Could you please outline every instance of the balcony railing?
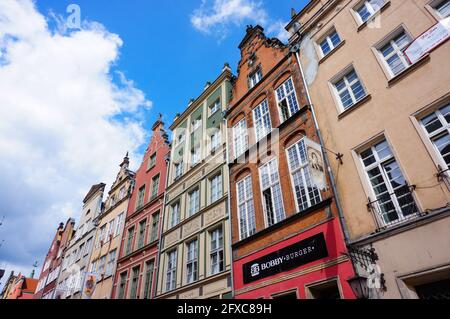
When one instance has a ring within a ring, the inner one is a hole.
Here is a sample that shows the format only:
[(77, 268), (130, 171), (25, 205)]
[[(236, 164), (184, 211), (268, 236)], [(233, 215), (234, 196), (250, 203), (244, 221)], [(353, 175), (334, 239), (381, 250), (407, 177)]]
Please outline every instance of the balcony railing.
[(369, 200), (367, 206), (369, 211), (372, 212), (377, 227), (376, 232), (392, 227), (421, 216), (421, 214), (415, 202), (413, 195), (414, 186), (405, 185), (398, 188), (392, 193), (387, 193), (379, 195), (377, 200), (373, 201)]

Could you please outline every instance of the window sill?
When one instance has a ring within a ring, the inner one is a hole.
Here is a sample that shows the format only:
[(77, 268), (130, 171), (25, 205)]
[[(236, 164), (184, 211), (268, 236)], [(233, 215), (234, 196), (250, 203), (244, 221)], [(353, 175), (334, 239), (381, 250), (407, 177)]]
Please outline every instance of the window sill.
[(338, 118), (339, 120), (343, 118), (353, 111), (358, 108), (362, 105), (366, 103), (371, 100), (371, 96), (372, 95), (368, 94), (363, 98), (361, 99), (352, 106), (346, 110), (342, 112), (338, 115)]
[[(390, 6), (391, 2), (389, 1), (387, 1), (382, 7), (371, 16), (364, 22), (359, 25), (357, 29), (357, 32), (359, 32), (362, 30), (379, 15)], [(357, 15), (359, 14), (355, 12), (356, 16)]]
[(387, 88), (391, 87), (405, 77), (426, 63), (430, 60), (430, 54), (428, 53), (413, 64), (409, 66), (404, 70), (395, 76), (388, 80), (388, 84)]
[(343, 40), (326, 55), (321, 58), (318, 63), (319, 65), (321, 64), (326, 60), (334, 53), (345, 44), (345, 40)]

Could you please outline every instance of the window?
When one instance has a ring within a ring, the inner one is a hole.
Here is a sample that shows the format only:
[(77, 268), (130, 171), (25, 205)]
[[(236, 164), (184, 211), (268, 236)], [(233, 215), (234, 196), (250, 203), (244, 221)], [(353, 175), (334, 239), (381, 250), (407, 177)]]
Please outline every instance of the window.
[(107, 233), (108, 238), (112, 238), (114, 235), (115, 228), (115, 224), (116, 220), (114, 219), (110, 221), (109, 224), (108, 231), (108, 235)]
[(189, 200), (189, 210), (188, 217), (192, 216), (193, 215), (199, 211), (200, 207), (200, 195), (199, 188), (196, 188), (188, 194)]
[(194, 147), (191, 151), (191, 161), (192, 161), (191, 165), (193, 166), (199, 163), (200, 161), (201, 154), (201, 150), (200, 145), (196, 145), (198, 146), (194, 146)]
[(438, 154), (445, 165), (444, 170), (450, 169), (450, 104), (447, 105), (439, 109), (421, 120), (421, 124), (428, 136)]
[(166, 291), (170, 291), (176, 288), (176, 279), (177, 255), (177, 251), (175, 250), (168, 253), (167, 258), (167, 263), (166, 284)]
[(394, 37), (381, 47), (378, 50), (379, 53), (383, 61), (391, 76), (394, 76), (400, 73), (407, 68), (410, 64), (408, 60), (403, 53), (403, 51), (411, 41), (411, 38), (406, 34), (404, 30), (401, 30), (399, 34), (394, 36)]
[(76, 259), (77, 261), (81, 259), (82, 256), (83, 258), (83, 252), (85, 248), (85, 244), (84, 243), (80, 245), (79, 248), (78, 253)]
[(88, 255), (91, 251), (93, 243), (93, 237), (92, 237), (87, 240), (86, 245), (84, 250), (83, 255), (84, 256)]
[(221, 109), (221, 103), (220, 99), (217, 99), (209, 108), (210, 113), (208, 114), (212, 115)]
[(238, 212), (239, 220), (240, 240), (244, 239), (256, 233), (255, 215), (253, 199), (252, 183), (251, 176), (249, 175), (237, 183), (237, 194)]
[(125, 290), (126, 284), (127, 274), (128, 273), (124, 272), (120, 274), (119, 288), (118, 289), (117, 299), (124, 299), (125, 295)]
[(289, 169), (292, 179), (296, 201), (298, 211), (302, 211), (320, 202), (321, 198), (319, 189), (313, 184), (304, 139), (303, 139), (290, 147), (286, 150), (287, 154)]
[(361, 23), (363, 23), (367, 21), (371, 17), (381, 9), (385, 2), (385, 0), (364, 0), (360, 5), (355, 8), (355, 10), (359, 18)]
[(137, 202), (136, 209), (137, 209), (141, 208), (144, 203), (145, 187), (145, 185), (144, 185), (139, 189)]
[(202, 126), (202, 121), (201, 116), (199, 116), (193, 120), (191, 124), (191, 131), (193, 132)]
[(171, 206), (171, 227), (175, 227), (180, 221), (180, 204), (181, 203), (177, 202)]
[(98, 247), (104, 246), (102, 245), (107, 241), (105, 240), (106, 234), (106, 224), (102, 226), (101, 225), (99, 236), (99, 238), (97, 246)]
[(122, 186), (120, 189), (119, 194), (119, 198), (120, 200), (124, 198), (125, 196), (126, 189), (125, 186)]
[(253, 109), (253, 116), (255, 128), (256, 138), (257, 141), (261, 140), (264, 137), (271, 132), (271, 122), (268, 103), (266, 99), (259, 105)]
[(235, 157), (237, 157), (244, 153), (247, 150), (248, 146), (248, 134), (247, 127), (245, 119), (243, 119), (237, 123), (233, 128), (233, 137), (234, 153)]
[(335, 29), (334, 29), (330, 32), (324, 37), (320, 43), (320, 46), (322, 53), (323, 58), (325, 56), (329, 53), (341, 43), (341, 40), (339, 35)]
[(116, 199), (115, 195), (112, 195), (110, 201), (110, 207), (113, 207), (116, 203)]
[(224, 269), (224, 262), (223, 239), (223, 233), (222, 228), (218, 228), (211, 232), (210, 231), (211, 245), (210, 259), (211, 267), (211, 275), (213, 275), (223, 271)]
[(105, 276), (107, 277), (112, 275), (113, 273), (114, 268), (115, 264), (116, 254), (116, 249), (115, 249), (109, 253), (108, 256), (108, 261), (106, 267)]
[(258, 67), (257, 70), (250, 75), (248, 80), (249, 82), (249, 87), (250, 89), (254, 87), (256, 84), (260, 82), (263, 77), (262, 72), (260, 67)]
[(153, 168), (156, 164), (156, 153), (153, 154), (149, 157), (147, 169), (149, 169)]
[(146, 224), (146, 220), (140, 221), (139, 226), (138, 240), (137, 249), (143, 248), (142, 247), (144, 246), (145, 234)]
[(150, 236), (150, 241), (151, 243), (157, 240), (158, 238), (158, 233), (159, 223), (160, 213), (158, 212), (152, 215), (152, 224)]
[(260, 167), (260, 175), (264, 210), (266, 215), (267, 228), (285, 219), (285, 215), (282, 198), (281, 187), (279, 181), (279, 177), (276, 159), (274, 159), (266, 164)]
[(286, 121), (286, 120), (299, 111), (299, 106), (297, 100), (292, 78), (292, 77), (283, 83), (280, 87), (276, 89), (276, 93), (278, 105), (280, 109), (280, 113), (282, 122)]
[(130, 254), (132, 251), (132, 247), (134, 231), (134, 227), (133, 227), (128, 230), (127, 241), (126, 251), (126, 255)]
[(216, 201), (222, 197), (222, 176), (221, 172), (210, 179), (210, 195), (211, 203), (215, 202)]
[(443, 0), (441, 1), (435, 1), (435, 4), (431, 6), (437, 11), (437, 12), (441, 18), (445, 18), (449, 16), (450, 14), (450, 0)]
[(144, 299), (151, 299), (152, 297), (153, 275), (154, 277), (154, 260), (150, 260), (152, 261), (147, 261), (145, 264), (145, 274), (144, 289), (144, 293), (143, 295)]
[(132, 268), (132, 275), (130, 289), (130, 299), (137, 299), (137, 292), (139, 276), (140, 268), (139, 266)]
[(221, 143), (221, 133), (219, 129), (213, 133), (210, 137), (210, 146), (211, 152), (216, 150), (220, 147)]
[(334, 83), (334, 88), (338, 98), (343, 111), (347, 110), (356, 103), (366, 96), (366, 92), (353, 68), (351, 71)]
[(177, 136), (175, 140), (175, 145), (179, 145), (185, 142), (185, 134), (184, 132), (180, 132)]
[(376, 198), (372, 205), (378, 213), (383, 224), (387, 226), (413, 216), (418, 211), (408, 185), (386, 140), (384, 140), (360, 153), (360, 157), (373, 192)]
[(160, 175), (158, 174), (152, 178), (152, 182), (151, 199), (152, 199), (156, 198), (158, 194), (160, 179)]
[(98, 265), (98, 273), (102, 275), (104, 273), (106, 262), (106, 255), (102, 256), (99, 260)]
[(118, 236), (121, 232), (123, 228), (124, 220), (124, 213), (122, 213), (118, 216), (117, 220), (115, 232), (115, 236)]
[(194, 240), (187, 244), (187, 255), (186, 264), (187, 282), (188, 284), (197, 281), (198, 277), (197, 271), (198, 267), (197, 265), (198, 259), (197, 255), (198, 245), (198, 240)]
[(175, 179), (178, 179), (183, 173), (183, 161), (178, 162), (180, 163), (175, 163)]

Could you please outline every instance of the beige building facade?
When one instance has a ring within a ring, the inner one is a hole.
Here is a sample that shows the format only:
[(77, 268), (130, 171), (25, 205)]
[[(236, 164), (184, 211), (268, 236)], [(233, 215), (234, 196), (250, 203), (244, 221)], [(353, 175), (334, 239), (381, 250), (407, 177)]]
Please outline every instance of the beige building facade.
[(133, 186), (135, 174), (129, 168), (129, 159), (127, 154), (120, 165), (120, 170), (115, 181), (112, 185), (104, 204), (104, 208), (102, 212), (94, 221), (97, 226), (97, 230), (89, 265), (89, 275), (92, 277), (94, 289), (90, 292), (93, 294), (85, 297), (95, 299), (110, 299), (112, 291), (119, 253), (124, 226), (129, 200)]
[(375, 274), (377, 283), (370, 291), (370, 298), (435, 298), (450, 295), (450, 198), (449, 185), (450, 170), (450, 44), (448, 37), (429, 50), (423, 44), (424, 53), (415, 60), (404, 51), (424, 33), (432, 36), (447, 26), (450, 9), (450, 0), (417, 0), (413, 1), (393, 0), (313, 0), (299, 13), (293, 12), (291, 21), (287, 27), (292, 36), (290, 40), (293, 50), (298, 51), (304, 77), (307, 83), (323, 141), (327, 149), (347, 226), (346, 233), (348, 245), (356, 254), (373, 250), (372, 259), (378, 266), (362, 267), (355, 263), (361, 273)]
[(94, 221), (102, 212), (102, 203), (105, 185), (103, 182), (99, 184), (93, 185), (83, 200), (83, 209), (74, 235), (70, 241), (64, 252), (60, 271), (57, 282), (57, 286), (54, 299), (82, 299), (85, 297), (83, 289), (87, 274), (89, 270), (90, 260), (97, 230)]
[(161, 242), (156, 298), (200, 299), (209, 298), (231, 298), (231, 258), (230, 223), (228, 209), (228, 169), (226, 163), (226, 128), (222, 112), (226, 109), (231, 93), (231, 69), (226, 64), (221, 75), (212, 83), (208, 83), (200, 96), (190, 102), (188, 108), (176, 118), (171, 127), (174, 135), (168, 172), (168, 186), (166, 190), (163, 226)]

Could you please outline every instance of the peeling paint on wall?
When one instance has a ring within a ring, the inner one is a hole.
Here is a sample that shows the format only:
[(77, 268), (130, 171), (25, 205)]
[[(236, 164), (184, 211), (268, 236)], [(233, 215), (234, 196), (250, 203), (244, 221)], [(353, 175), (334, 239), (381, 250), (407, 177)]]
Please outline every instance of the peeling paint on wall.
[(305, 79), (308, 85), (311, 85), (314, 81), (317, 75), (318, 69), (318, 57), (315, 50), (313, 41), (309, 35), (305, 35), (301, 42), (301, 46), (300, 51), (303, 56), (304, 73)]

